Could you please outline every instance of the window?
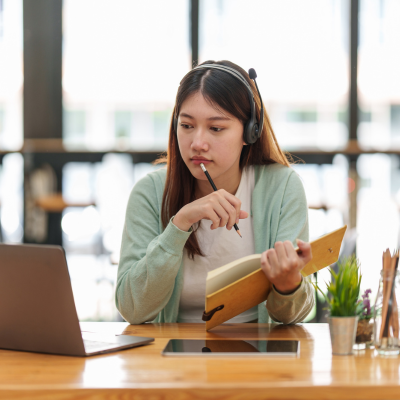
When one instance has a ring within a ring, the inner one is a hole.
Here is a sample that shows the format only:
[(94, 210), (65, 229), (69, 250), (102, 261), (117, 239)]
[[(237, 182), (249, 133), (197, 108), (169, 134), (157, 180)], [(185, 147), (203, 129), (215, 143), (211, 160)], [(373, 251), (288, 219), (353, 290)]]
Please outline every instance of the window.
[(22, 126), (22, 96), (23, 74), (23, 65), (22, 12), (22, 0), (0, 0), (0, 150), (17, 150), (21, 148), (23, 139)]
[(86, 148), (92, 150), (116, 149), (149, 150), (165, 150), (168, 141), (169, 125), (177, 89), (181, 78), (190, 70), (189, 25), (189, 2), (185, 0), (152, 0), (144, 2), (125, 0), (116, 1), (65, 0), (63, 4), (63, 68), (64, 144), (69, 148)]
[(0, 165), (0, 239), (7, 243), (17, 243), (22, 242), (23, 236), (23, 197), (24, 163), (23, 156), (18, 153), (11, 153), (4, 156)]
[(260, 90), (280, 145), (286, 150), (295, 150), (309, 148), (324, 150), (336, 150), (346, 146), (348, 137), (347, 121), (341, 116), (347, 113), (349, 79), (348, 72), (349, 0), (306, 0), (302, 1), (290, 0), (279, 1), (235, 0), (203, 0), (200, 4), (200, 61), (226, 59), (236, 63), (246, 70), (252, 67), (257, 71)]
[(371, 148), (382, 150), (400, 148), (400, 82), (398, 78), (398, 73), (400, 69), (400, 26), (399, 22), (400, 14), (400, 3), (396, 0), (361, 0), (360, 5), (360, 31), (358, 83), (359, 87), (359, 102), (361, 110), (370, 113), (370, 120), (361, 122), (358, 129), (358, 137), (360, 145), (365, 149)]
[(357, 255), (361, 261), (363, 277), (362, 285), (364, 289), (370, 288), (375, 292), (378, 288), (379, 273), (382, 267), (382, 253), (386, 248), (395, 249), (399, 247), (399, 235), (400, 223), (399, 216), (400, 194), (400, 183), (399, 160), (396, 155), (378, 154), (363, 154), (358, 158), (357, 167), (359, 178), (359, 189), (357, 199)]
[(148, 173), (161, 167), (143, 163), (133, 164), (131, 156), (126, 154), (106, 154), (100, 163), (71, 162), (66, 164), (63, 169), (63, 198), (72, 203), (88, 204), (94, 202), (93, 206), (66, 208), (63, 213), (62, 223), (63, 235), (63, 246), (67, 254), (68, 264), (79, 320), (97, 320), (110, 321), (118, 318), (118, 313), (114, 305), (114, 297), (117, 274), (117, 267), (128, 198), (134, 184)]

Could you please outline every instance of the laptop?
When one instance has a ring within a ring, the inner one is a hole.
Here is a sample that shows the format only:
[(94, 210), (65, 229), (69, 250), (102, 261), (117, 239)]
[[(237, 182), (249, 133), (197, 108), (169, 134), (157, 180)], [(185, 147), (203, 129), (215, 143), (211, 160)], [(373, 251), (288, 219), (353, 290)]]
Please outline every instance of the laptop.
[(154, 338), (125, 335), (109, 335), (81, 332), (74, 301), (70, 278), (63, 248), (59, 246), (41, 245), (20, 245), (0, 244), (0, 349), (6, 349), (75, 356), (90, 356), (143, 345), (152, 342)]

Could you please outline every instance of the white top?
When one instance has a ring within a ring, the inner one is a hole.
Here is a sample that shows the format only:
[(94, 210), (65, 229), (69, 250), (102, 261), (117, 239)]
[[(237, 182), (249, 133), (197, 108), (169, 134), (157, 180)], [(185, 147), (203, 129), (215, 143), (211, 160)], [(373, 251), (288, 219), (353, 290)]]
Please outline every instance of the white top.
[[(184, 275), (183, 288), (180, 299), (178, 322), (202, 323), (202, 317), (205, 307), (206, 277), (208, 272), (243, 257), (254, 254), (255, 250), (253, 226), (253, 219), (250, 215), (252, 196), (255, 184), (254, 166), (244, 167), (239, 186), (235, 195), (242, 202), (241, 209), (249, 213), (249, 218), (241, 219), (238, 225), (243, 238), (241, 238), (233, 227), (229, 232), (225, 227), (211, 230), (212, 221), (202, 219), (200, 227), (196, 233), (200, 248), (205, 256), (203, 257), (195, 255), (194, 260), (190, 259), (186, 247), (183, 254), (183, 271)], [(258, 315), (257, 306), (256, 306), (231, 319), (227, 322), (243, 323), (257, 319)]]

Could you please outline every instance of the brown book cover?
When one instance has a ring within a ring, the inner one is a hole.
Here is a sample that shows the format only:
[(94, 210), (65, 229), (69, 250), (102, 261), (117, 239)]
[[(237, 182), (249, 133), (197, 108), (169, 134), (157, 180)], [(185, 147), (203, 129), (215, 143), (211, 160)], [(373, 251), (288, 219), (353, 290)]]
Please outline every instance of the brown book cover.
[[(262, 270), (260, 262), (261, 254), (254, 254), (237, 260), (226, 265), (209, 272), (207, 276), (206, 288), (205, 311), (202, 319), (206, 321), (206, 331), (265, 301), (273, 287)], [(305, 277), (326, 267), (334, 263), (338, 260), (341, 244), (347, 227), (346, 225), (339, 229), (321, 237), (311, 242), (312, 252), (313, 257), (310, 262), (306, 264), (302, 271), (302, 275)], [(298, 247), (295, 251), (299, 252)]]

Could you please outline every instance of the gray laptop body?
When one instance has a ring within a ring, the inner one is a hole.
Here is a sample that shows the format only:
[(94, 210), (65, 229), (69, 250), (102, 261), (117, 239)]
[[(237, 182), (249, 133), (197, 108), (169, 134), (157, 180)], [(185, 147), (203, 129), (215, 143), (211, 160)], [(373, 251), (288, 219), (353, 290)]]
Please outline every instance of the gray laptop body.
[(14, 245), (0, 244), (0, 348), (5, 349), (47, 353), (74, 356), (86, 356), (104, 353), (151, 343), (153, 338), (122, 335), (118, 336), (81, 332), (64, 251), (60, 246), (27, 245)]

